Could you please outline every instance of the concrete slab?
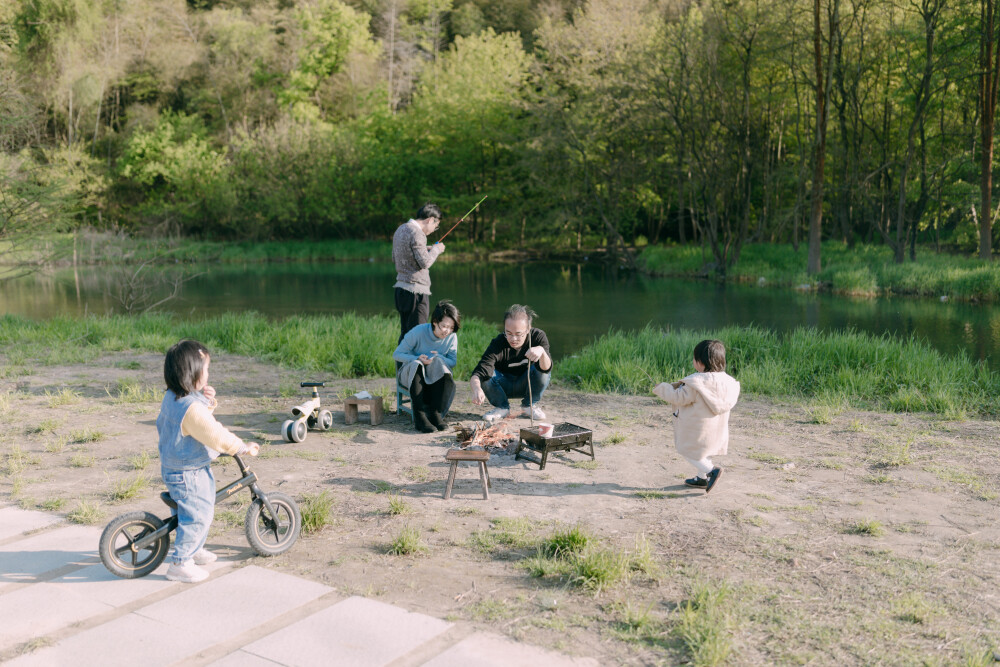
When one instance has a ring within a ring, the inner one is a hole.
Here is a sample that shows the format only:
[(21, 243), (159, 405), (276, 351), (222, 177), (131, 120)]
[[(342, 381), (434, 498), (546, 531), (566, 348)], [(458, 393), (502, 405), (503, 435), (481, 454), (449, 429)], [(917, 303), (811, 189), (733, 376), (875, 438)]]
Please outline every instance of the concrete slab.
[(129, 614), (12, 661), (9, 665), (28, 666), (60, 666), (82, 664), (99, 664), (103, 667), (134, 667), (137, 663), (147, 667), (170, 664), (232, 638), (330, 591), (330, 587), (251, 565), (198, 585), (188, 585), (179, 593)]
[(104, 667), (153, 667), (171, 664), (187, 656), (209, 647), (215, 643), (218, 629), (226, 626), (220, 622), (193, 632), (177, 633), (159, 622), (133, 614), (129, 614), (66, 639), (56, 644), (19, 657), (5, 664), (5, 667), (65, 667), (71, 665), (100, 665)]
[(98, 545), (102, 529), (88, 526), (71, 526), (26, 537), (0, 547), (0, 590), (12, 584), (36, 580), (38, 575), (72, 564), (82, 564), (98, 557)]
[(90, 617), (109, 611), (111, 606), (48, 583), (41, 583), (18, 589), (0, 598), (0, 651), (19, 645), (34, 637), (42, 636)]
[[(114, 607), (120, 607), (169, 587), (183, 587), (183, 584), (166, 580), (165, 575), (169, 565), (164, 563), (146, 577), (135, 579), (124, 579), (116, 577), (100, 564), (87, 567), (54, 579), (49, 583), (72, 590), (76, 594), (88, 597)], [(220, 560), (203, 567), (210, 572), (233, 565), (232, 561)]]
[(220, 577), (189, 588), (174, 596), (135, 611), (143, 617), (158, 621), (183, 632), (210, 626), (230, 637), (239, 634), (331, 591), (327, 586), (289, 575), (255, 566), (247, 566)]
[(284, 667), (284, 663), (279, 663), (257, 656), (248, 653), (241, 650), (233, 653), (220, 660), (209, 664), (209, 667)]
[(546, 667), (599, 667), (599, 662), (591, 658), (575, 658), (552, 652), (533, 646), (517, 642), (508, 638), (490, 633), (475, 633), (423, 664), (422, 667), (466, 667), (471, 664), (480, 667), (538, 667), (542, 665)]
[(62, 517), (42, 512), (22, 509), (8, 506), (0, 508), (0, 541), (29, 531), (40, 529), (63, 521)]
[(243, 651), (287, 665), (306, 666), (371, 667), (384, 665), (402, 656), (451, 627), (450, 623), (383, 603), (358, 597), (352, 597), (244, 647)]

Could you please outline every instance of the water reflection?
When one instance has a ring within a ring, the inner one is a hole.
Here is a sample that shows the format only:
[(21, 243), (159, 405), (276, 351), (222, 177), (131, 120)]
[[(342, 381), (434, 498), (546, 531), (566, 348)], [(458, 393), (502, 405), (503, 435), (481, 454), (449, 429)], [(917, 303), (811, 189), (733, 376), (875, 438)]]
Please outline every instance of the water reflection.
[[(549, 332), (555, 356), (568, 355), (608, 329), (632, 330), (650, 323), (667, 328), (712, 329), (731, 324), (752, 324), (782, 332), (802, 325), (827, 330), (851, 328), (877, 333), (915, 334), (948, 354), (963, 350), (973, 358), (993, 362), (1000, 340), (1000, 307), (921, 299), (852, 299), (746, 286), (651, 278), (584, 263), (524, 263), (487, 266), (443, 263), (433, 268), (433, 300), (450, 297), (464, 313), (499, 323), (499, 318), (510, 303), (528, 303), (540, 314), (537, 324)], [(167, 282), (178, 275), (197, 276), (182, 285), (179, 297), (166, 303), (162, 308), (195, 318), (229, 311), (254, 310), (275, 317), (313, 313), (394, 313), (392, 295), (395, 272), (390, 263), (279, 263), (238, 265), (182, 265), (158, 270)], [(0, 307), (5, 312), (38, 319), (61, 315), (120, 312), (121, 308), (113, 296), (121, 277), (108, 267), (82, 267), (76, 277), (71, 269), (41, 273), (0, 284)], [(162, 284), (154, 296), (160, 298), (170, 292), (170, 284)]]

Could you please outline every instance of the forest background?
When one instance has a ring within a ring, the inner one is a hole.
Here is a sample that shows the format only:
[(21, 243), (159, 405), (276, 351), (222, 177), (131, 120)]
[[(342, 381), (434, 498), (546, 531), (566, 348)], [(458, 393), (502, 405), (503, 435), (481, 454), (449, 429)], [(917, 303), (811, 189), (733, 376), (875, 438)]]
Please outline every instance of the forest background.
[(997, 94), (997, 9), (990, 0), (303, 0), (16, 0), (0, 5), (0, 219), (5, 240), (15, 246), (45, 230), (89, 227), (132, 234), (220, 240), (385, 239), (426, 200), (436, 201), (455, 219), (487, 193), (490, 198), (455, 238), (485, 247), (629, 247), (668, 242), (700, 245), (721, 268), (733, 266), (747, 243), (807, 244), (810, 272), (818, 272), (822, 239), (885, 245), (898, 263), (915, 256), (918, 243), (991, 257), (993, 241), (993, 123)]

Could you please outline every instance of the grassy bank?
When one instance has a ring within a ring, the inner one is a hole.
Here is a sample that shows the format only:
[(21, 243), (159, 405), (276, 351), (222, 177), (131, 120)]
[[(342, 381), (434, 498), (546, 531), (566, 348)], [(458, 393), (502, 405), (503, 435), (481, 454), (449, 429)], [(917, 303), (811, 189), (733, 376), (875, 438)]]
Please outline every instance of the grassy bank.
[[(212, 351), (218, 350), (268, 361), (285, 366), (341, 377), (390, 377), (396, 372), (390, 353), (395, 349), (399, 332), (398, 317), (358, 315), (295, 317), (275, 321), (253, 312), (225, 315), (192, 322), (161, 314), (137, 316), (93, 316), (79, 319), (63, 318), (35, 321), (13, 316), (0, 317), (0, 350), (6, 357), (5, 375), (9, 377), (28, 372), (34, 364), (59, 364), (84, 362), (99, 355), (129, 350), (161, 353), (183, 337), (201, 340)], [(463, 322), (457, 377), (468, 377), (481, 352), (497, 332), (496, 327), (471, 318)]]
[[(10, 254), (0, 243), (0, 266), (26, 262), (32, 264), (54, 262), (64, 264), (74, 261), (74, 246), (76, 261), (83, 264), (138, 263), (149, 260), (186, 263), (207, 262), (240, 263), (335, 261), (392, 261), (392, 240), (335, 239), (290, 241), (207, 241), (179, 238), (126, 237), (109, 233), (84, 230), (76, 234), (53, 234), (42, 239), (33, 247)], [(533, 246), (522, 250), (517, 248), (476, 246), (453, 234), (446, 241), (447, 251), (443, 260), (470, 261), (486, 258), (508, 261), (512, 258), (543, 258), (553, 254), (564, 256), (567, 251), (554, 243)], [(442, 231), (431, 235), (431, 243), (441, 235)]]
[[(81, 262), (96, 263), (120, 261), (124, 255), (134, 262), (163, 257), (173, 261), (186, 262), (233, 262), (312, 261), (346, 261), (391, 260), (391, 244), (385, 241), (346, 239), (314, 241), (301, 241), (221, 242), (178, 239), (123, 238), (85, 232), (77, 238), (78, 257)], [(59, 243), (72, 245), (72, 237), (59, 239)]]
[[(1000, 301), (1000, 264), (962, 256), (936, 254), (929, 250), (918, 251), (918, 262), (895, 263), (890, 250), (884, 246), (856, 246), (852, 250), (837, 242), (826, 242), (822, 249), (822, 271), (815, 277), (806, 273), (807, 247), (801, 244), (798, 253), (789, 245), (758, 244), (745, 246), (738, 263), (728, 271), (728, 277), (738, 281), (785, 287), (807, 286), (828, 288), (837, 293), (856, 296), (895, 295), (941, 296), (970, 301)], [(644, 269), (654, 274), (678, 276), (694, 276), (703, 274), (705, 263), (712, 261), (711, 254), (704, 255), (698, 246), (650, 246), (641, 253), (640, 262)]]
[[(889, 249), (883, 246), (857, 246), (851, 250), (839, 242), (828, 242), (822, 247), (822, 271), (815, 277), (806, 273), (806, 248), (803, 244), (797, 253), (790, 245), (759, 244), (744, 246), (739, 263), (729, 269), (727, 279), (773, 287), (823, 289), (850, 296), (905, 295), (953, 298), (958, 300), (994, 302), (1000, 300), (1000, 264), (962, 256), (936, 254), (929, 250), (920, 250), (918, 262), (895, 263)], [(84, 231), (76, 235), (57, 235), (43, 240), (34, 251), (47, 257), (54, 255), (65, 262), (73, 260), (75, 243), (77, 261), (84, 263), (133, 263), (153, 259), (171, 262), (213, 262), (236, 263), (318, 261), (391, 261), (391, 243), (387, 240), (364, 240), (348, 239), (313, 241), (212, 242), (186, 239), (127, 238), (110, 234)], [(704, 276), (712, 257), (696, 245), (680, 246), (647, 246), (639, 253), (639, 265), (651, 274), (692, 278)], [(513, 249), (474, 247), (459, 238), (449, 238), (445, 259), (461, 261), (498, 261), (514, 258), (566, 257), (564, 248), (534, 244), (527, 255)], [(587, 254), (597, 256), (603, 254), (598, 250)]]
[[(727, 343), (729, 371), (741, 381), (744, 392), (778, 399), (807, 400), (837, 411), (851, 405), (891, 411), (929, 411), (949, 417), (1000, 415), (1000, 375), (963, 357), (948, 357), (917, 340), (857, 333), (825, 333), (803, 328), (783, 336), (754, 327), (732, 327), (711, 332), (645, 330), (604, 335), (578, 354), (557, 364), (556, 379), (587, 391), (650, 394), (651, 383), (680, 378), (691, 372), (691, 350), (701, 338), (716, 337)], [(187, 322), (168, 315), (112, 316), (33, 321), (13, 316), (0, 317), (0, 352), (5, 356), (4, 377), (28, 374), (33, 365), (84, 362), (99, 355), (128, 350), (161, 353), (184, 336), (199, 339), (211, 349), (252, 357), (291, 367), (339, 377), (391, 377), (395, 370), (390, 355), (398, 336), (397, 320), (392, 316), (327, 316), (295, 317), (274, 321), (253, 312)], [(497, 328), (471, 317), (462, 324), (457, 378), (466, 379)]]
[(679, 379), (692, 372), (692, 351), (698, 340), (715, 337), (726, 343), (728, 370), (741, 382), (743, 392), (780, 399), (803, 399), (824, 405), (834, 412), (848, 405), (901, 412), (929, 411), (953, 418), (968, 414), (1000, 416), (1000, 375), (963, 357), (948, 357), (917, 340), (853, 332), (827, 333), (804, 328), (782, 335), (754, 327), (731, 327), (711, 332), (645, 330), (605, 335), (559, 366), (559, 376), (588, 391), (648, 394), (651, 388), (650, 376), (656, 382)]

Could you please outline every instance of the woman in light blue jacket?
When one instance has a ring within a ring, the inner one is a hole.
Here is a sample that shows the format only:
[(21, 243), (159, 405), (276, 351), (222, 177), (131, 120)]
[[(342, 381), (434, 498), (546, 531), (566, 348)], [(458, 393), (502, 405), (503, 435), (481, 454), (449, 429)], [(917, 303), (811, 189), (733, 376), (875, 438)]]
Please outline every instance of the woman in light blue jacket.
[(396, 375), (400, 385), (409, 388), (416, 430), (426, 433), (448, 428), (442, 416), (447, 414), (456, 392), (451, 370), (457, 365), (457, 333), (460, 328), (460, 312), (449, 300), (441, 300), (435, 308), (430, 323), (421, 324), (409, 330), (400, 342), (393, 355), (394, 360), (402, 364)]

